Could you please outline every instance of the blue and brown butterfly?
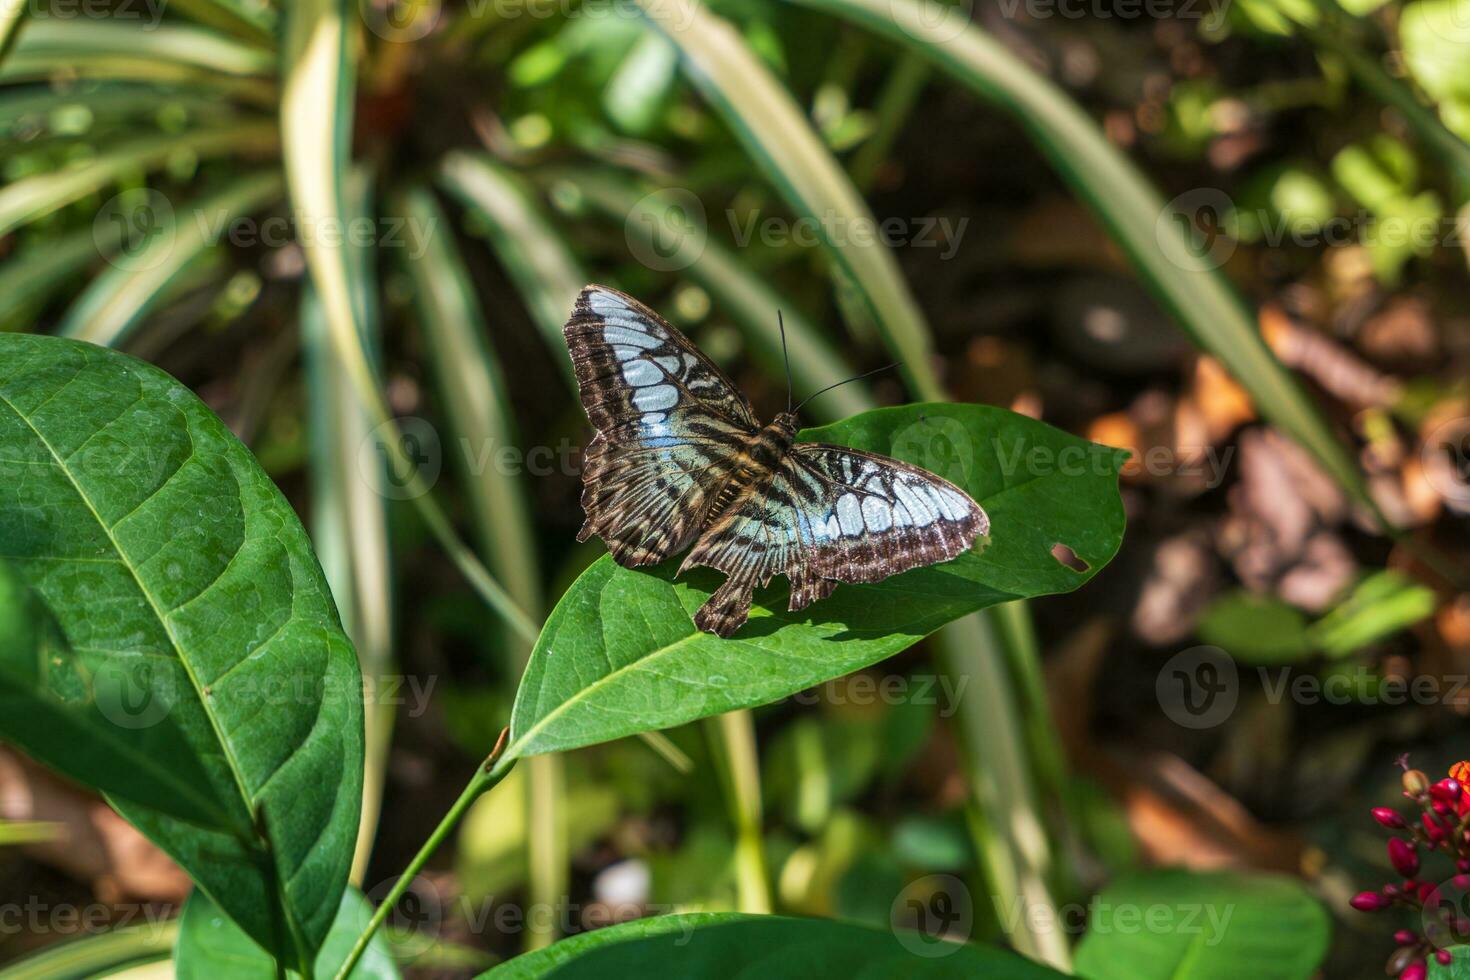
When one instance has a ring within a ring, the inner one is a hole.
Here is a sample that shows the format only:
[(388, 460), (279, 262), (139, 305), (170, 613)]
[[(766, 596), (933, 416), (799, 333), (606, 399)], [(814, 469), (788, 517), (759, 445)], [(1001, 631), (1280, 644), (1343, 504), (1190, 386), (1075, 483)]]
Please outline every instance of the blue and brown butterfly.
[(686, 337), (639, 301), (607, 286), (590, 285), (580, 292), (564, 332), (579, 382), (581, 402), (597, 433), (586, 451), (582, 503), (587, 518), (577, 540), (599, 534), (618, 563), (630, 567), (656, 563), (693, 546), (678, 571), (703, 565), (725, 572), (728, 577), (694, 616), (697, 628), (728, 638), (746, 621), (754, 590), (780, 573), (791, 580), (789, 608), (795, 612), (832, 593), (840, 582), (875, 582), (909, 569), (951, 560), (989, 531), (986, 512), (958, 487), (920, 468), (883, 456), (832, 445), (796, 442), (797, 417), (789, 410), (762, 427), (745, 397)]

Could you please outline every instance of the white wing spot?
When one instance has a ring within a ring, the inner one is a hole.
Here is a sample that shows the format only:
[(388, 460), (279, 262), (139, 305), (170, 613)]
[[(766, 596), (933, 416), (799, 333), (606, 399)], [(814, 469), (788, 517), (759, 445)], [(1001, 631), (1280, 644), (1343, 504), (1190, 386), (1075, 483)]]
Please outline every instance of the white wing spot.
[(958, 492), (946, 487), (938, 490), (940, 496), (950, 514), (951, 518), (957, 521), (963, 519), (970, 513), (971, 507), (970, 501)]
[(848, 493), (840, 497), (836, 503), (836, 514), (843, 536), (857, 536), (863, 530), (863, 521), (859, 501), (855, 494)]
[(675, 377), (679, 376), (680, 363), (679, 358), (673, 356), (655, 357), (655, 363), (671, 376)]
[(888, 530), (892, 524), (893, 513), (889, 506), (883, 501), (875, 497), (866, 497), (862, 502), (862, 517), (869, 530), (876, 532), (882, 532)]
[(624, 327), (605, 325), (603, 329), (603, 340), (609, 344), (624, 344), (645, 349), (650, 349), (660, 346), (662, 342), (657, 338), (648, 334)]
[(645, 359), (640, 358), (623, 363), (622, 375), (627, 384), (634, 387), (642, 387), (660, 383), (664, 377), (657, 365)]
[(924, 527), (933, 522), (937, 516), (928, 505), (928, 501), (917, 495), (912, 487), (903, 480), (897, 480), (894, 485), (895, 495), (900, 503), (907, 509), (915, 526)]
[(600, 290), (593, 290), (589, 296), (589, 304), (593, 312), (605, 317), (620, 312), (628, 311), (627, 303), (618, 295)]
[(646, 412), (664, 410), (671, 408), (675, 405), (678, 399), (677, 389), (673, 385), (662, 384), (653, 386), (640, 388), (631, 395), (634, 406), (641, 411)]

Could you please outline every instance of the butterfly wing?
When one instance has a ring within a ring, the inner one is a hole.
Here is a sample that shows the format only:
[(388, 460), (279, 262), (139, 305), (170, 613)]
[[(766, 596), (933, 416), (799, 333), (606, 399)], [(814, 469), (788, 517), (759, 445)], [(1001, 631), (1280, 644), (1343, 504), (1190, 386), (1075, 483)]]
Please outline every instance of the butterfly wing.
[(585, 454), (583, 504), (586, 521), (577, 538), (581, 541), (597, 532), (620, 565), (640, 565), (659, 561), (686, 547), (697, 534), (711, 498), (732, 470), (731, 452), (756, 428), (752, 408), (727, 377), (679, 332), (646, 306), (618, 291), (594, 284), (581, 291), (564, 332), (577, 375), (582, 404), (597, 433)]
[(791, 580), (790, 610), (795, 611), (831, 594), (838, 582), (876, 582), (908, 569), (949, 560), (969, 549), (977, 537), (988, 530), (988, 518), (978, 504), (952, 484), (920, 468), (882, 456), (825, 444), (797, 444), (788, 452), (766, 486), (748, 494), (708, 526), (683, 565), (707, 565), (726, 572), (729, 578), (695, 616), (698, 627), (729, 637), (745, 620), (755, 587), (766, 584), (773, 575), (785, 573)]

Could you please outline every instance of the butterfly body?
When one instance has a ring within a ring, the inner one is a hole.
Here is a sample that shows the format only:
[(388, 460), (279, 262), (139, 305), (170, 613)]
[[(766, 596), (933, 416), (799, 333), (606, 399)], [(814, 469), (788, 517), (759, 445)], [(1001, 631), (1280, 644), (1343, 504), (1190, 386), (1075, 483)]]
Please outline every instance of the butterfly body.
[(836, 446), (796, 442), (798, 418), (788, 411), (762, 426), (736, 387), (677, 330), (632, 298), (603, 286), (589, 286), (581, 292), (564, 331), (576, 370), (582, 402), (597, 433), (586, 453), (582, 502), (587, 517), (578, 540), (599, 534), (617, 562), (629, 567), (659, 562), (690, 547), (679, 572), (702, 565), (725, 572), (728, 578), (695, 615), (696, 627), (730, 637), (746, 620), (755, 589), (781, 573), (791, 580), (790, 610), (799, 610), (830, 594), (839, 582), (875, 582), (903, 570), (954, 558), (989, 529), (985, 513), (964, 492), (925, 470), (885, 457)]

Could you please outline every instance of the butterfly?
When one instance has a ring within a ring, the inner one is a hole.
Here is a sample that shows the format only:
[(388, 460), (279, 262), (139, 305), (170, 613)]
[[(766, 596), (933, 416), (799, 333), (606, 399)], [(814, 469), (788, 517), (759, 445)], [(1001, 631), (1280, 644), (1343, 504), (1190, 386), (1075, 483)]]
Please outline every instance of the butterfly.
[(833, 445), (796, 442), (797, 415), (790, 409), (761, 426), (747, 400), (726, 376), (680, 332), (636, 299), (602, 285), (583, 288), (563, 330), (579, 385), (580, 399), (596, 433), (585, 453), (582, 504), (586, 518), (577, 540), (599, 534), (620, 566), (633, 567), (660, 562), (692, 546), (678, 572), (705, 565), (728, 576), (693, 618), (698, 629), (728, 638), (746, 622), (755, 589), (781, 573), (791, 581), (789, 609), (795, 612), (831, 594), (839, 583), (877, 582), (901, 571), (953, 559), (990, 528), (987, 514), (962, 489), (922, 469), (884, 456)]

